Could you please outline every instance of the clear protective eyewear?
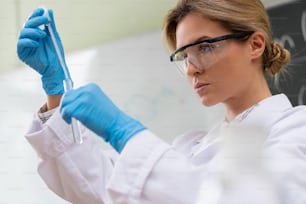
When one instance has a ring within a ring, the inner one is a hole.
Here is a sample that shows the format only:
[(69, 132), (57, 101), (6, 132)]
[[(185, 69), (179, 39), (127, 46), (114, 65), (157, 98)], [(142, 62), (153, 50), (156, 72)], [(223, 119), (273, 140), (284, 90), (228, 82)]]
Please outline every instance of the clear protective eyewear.
[(219, 52), (222, 45), (221, 41), (224, 41), (230, 39), (240, 39), (245, 40), (254, 32), (250, 31), (251, 32), (239, 32), (213, 38), (197, 41), (193, 43), (184, 46), (176, 50), (170, 57), (170, 62), (175, 62), (180, 73), (185, 74), (187, 70), (187, 68), (190, 63), (196, 68), (200, 70), (203, 70), (208, 68), (217, 61), (218, 57), (220, 58)]

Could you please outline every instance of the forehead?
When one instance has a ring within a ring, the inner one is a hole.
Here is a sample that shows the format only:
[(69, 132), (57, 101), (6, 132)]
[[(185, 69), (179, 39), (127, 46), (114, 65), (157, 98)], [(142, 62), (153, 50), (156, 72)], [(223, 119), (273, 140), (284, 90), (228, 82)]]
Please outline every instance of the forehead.
[(227, 33), (228, 32), (219, 22), (211, 20), (198, 14), (192, 13), (190, 13), (181, 20), (177, 26), (176, 33), (176, 48), (179, 48), (183, 46), (194, 42), (200, 39), (210, 38), (222, 35)]

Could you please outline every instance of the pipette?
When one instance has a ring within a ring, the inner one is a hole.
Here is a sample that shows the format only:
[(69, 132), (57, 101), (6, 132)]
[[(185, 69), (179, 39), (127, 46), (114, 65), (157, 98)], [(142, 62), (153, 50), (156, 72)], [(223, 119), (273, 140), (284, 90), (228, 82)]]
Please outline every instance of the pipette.
[[(70, 75), (68, 68), (64, 60), (64, 57), (62, 53), (59, 48), (59, 46), (55, 37), (55, 35), (52, 27), (50, 23), (51, 21), (48, 11), (46, 8), (42, 7), (44, 9), (44, 13), (43, 15), (47, 17), (49, 21), (49, 23), (45, 25), (48, 30), (50, 34), (51, 38), (53, 44), (58, 58), (64, 73), (64, 78), (65, 76), (64, 83), (65, 91), (67, 91), (73, 89), (73, 82)], [(75, 143), (81, 144), (83, 141), (83, 139), (80, 133), (79, 127), (76, 119), (74, 118), (72, 118), (71, 124), (72, 128), (73, 138)]]

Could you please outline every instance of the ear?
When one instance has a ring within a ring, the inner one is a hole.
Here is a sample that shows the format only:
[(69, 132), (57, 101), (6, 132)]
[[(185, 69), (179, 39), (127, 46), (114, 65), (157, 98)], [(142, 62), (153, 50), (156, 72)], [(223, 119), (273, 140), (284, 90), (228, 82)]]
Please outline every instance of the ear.
[(250, 54), (252, 59), (256, 59), (260, 58), (263, 54), (265, 49), (265, 43), (266, 43), (264, 34), (260, 32), (254, 32), (249, 38), (248, 40), (250, 49)]

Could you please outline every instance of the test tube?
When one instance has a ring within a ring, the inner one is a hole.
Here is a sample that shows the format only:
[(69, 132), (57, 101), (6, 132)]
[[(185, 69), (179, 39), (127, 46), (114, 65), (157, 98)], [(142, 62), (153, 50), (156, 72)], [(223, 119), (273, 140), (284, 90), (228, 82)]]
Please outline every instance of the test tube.
[[(48, 24), (45, 25), (49, 32), (51, 37), (52, 42), (54, 46), (57, 56), (59, 60), (65, 76), (64, 83), (65, 91), (67, 91), (73, 89), (73, 82), (69, 73), (68, 67), (64, 61), (64, 57), (59, 48), (59, 46), (55, 37), (54, 32), (52, 27), (49, 22)], [(83, 139), (80, 133), (79, 126), (77, 120), (74, 118), (72, 118), (71, 124), (74, 143), (76, 143), (81, 144), (83, 141)], [(45, 16), (51, 21), (48, 11), (45, 7), (41, 7), (44, 9), (44, 16)]]

